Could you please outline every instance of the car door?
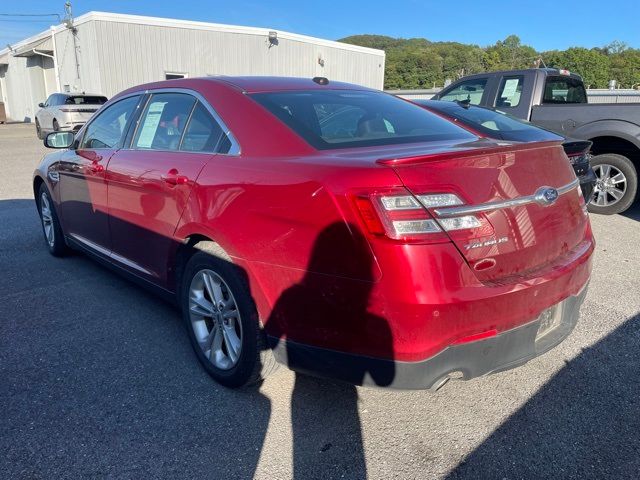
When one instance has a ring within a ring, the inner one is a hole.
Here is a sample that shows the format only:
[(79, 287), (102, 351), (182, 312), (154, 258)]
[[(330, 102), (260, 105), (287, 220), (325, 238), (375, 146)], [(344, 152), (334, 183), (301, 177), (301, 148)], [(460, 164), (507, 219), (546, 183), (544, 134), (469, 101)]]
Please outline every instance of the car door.
[(222, 130), (210, 113), (207, 106), (190, 94), (181, 92), (160, 92), (150, 95), (139, 119), (129, 148), (120, 150), (110, 160), (107, 171), (109, 217), (112, 248), (112, 259), (131, 272), (165, 288), (172, 288), (168, 283), (168, 258), (174, 245), (173, 235), (187, 202), (191, 190), (203, 166), (213, 156), (222, 135)]
[(38, 113), (38, 119), (41, 129), (48, 131), (52, 130), (52, 120), (51, 109), (55, 102), (56, 94), (51, 94), (47, 99), (44, 104), (44, 105)]
[(104, 110), (88, 124), (81, 138), (77, 140), (77, 147), (70, 149), (62, 155), (59, 168), (61, 191), (61, 218), (65, 233), (78, 243), (104, 255), (108, 255), (111, 249), (107, 211), (107, 188), (105, 178), (106, 168), (110, 158), (122, 143), (141, 96), (134, 95), (115, 102)]

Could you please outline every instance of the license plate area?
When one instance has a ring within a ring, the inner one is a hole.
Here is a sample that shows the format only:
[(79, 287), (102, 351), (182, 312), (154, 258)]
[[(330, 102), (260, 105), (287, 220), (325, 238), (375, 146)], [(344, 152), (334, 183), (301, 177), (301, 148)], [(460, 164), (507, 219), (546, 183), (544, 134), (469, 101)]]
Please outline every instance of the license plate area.
[(543, 311), (539, 317), (539, 325), (536, 337), (536, 342), (545, 337), (554, 331), (560, 326), (562, 319), (562, 310), (561, 305), (556, 305), (544, 311)]

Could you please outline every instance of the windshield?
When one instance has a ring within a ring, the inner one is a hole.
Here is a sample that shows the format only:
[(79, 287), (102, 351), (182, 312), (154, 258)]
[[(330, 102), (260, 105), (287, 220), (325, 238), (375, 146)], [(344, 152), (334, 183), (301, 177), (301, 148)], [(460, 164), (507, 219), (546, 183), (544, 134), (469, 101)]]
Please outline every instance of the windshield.
[(562, 140), (562, 137), (533, 125), (525, 120), (521, 120), (502, 112), (481, 107), (470, 106), (466, 107), (453, 102), (433, 101), (418, 101), (416, 102), (463, 124), (477, 131), (490, 138), (521, 142)]
[(385, 93), (353, 90), (323, 90), (321, 91), (295, 91), (256, 93), (250, 96), (267, 109), (315, 148), (320, 149), (330, 149), (447, 140), (469, 141), (477, 138), (465, 130), (411, 103)]
[(71, 96), (66, 98), (65, 103), (67, 105), (83, 105), (87, 104), (96, 105), (101, 105), (107, 102), (107, 98), (103, 96), (86, 96)]

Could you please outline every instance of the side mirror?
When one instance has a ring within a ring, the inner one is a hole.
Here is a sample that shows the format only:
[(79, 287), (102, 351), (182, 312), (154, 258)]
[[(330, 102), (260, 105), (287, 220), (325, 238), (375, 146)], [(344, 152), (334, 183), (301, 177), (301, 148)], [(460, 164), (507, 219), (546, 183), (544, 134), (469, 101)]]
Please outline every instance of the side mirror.
[(75, 135), (71, 132), (52, 132), (47, 135), (44, 140), (44, 145), (48, 148), (61, 149), (65, 149), (70, 147), (74, 142)]
[(38, 105), (40, 108), (44, 108), (45, 106), (46, 105), (42, 102), (41, 101)]

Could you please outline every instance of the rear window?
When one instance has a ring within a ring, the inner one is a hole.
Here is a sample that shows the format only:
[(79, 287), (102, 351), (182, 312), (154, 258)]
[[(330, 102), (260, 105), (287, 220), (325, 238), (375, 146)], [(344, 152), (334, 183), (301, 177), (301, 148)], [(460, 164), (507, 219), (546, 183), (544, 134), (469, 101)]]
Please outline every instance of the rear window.
[(548, 104), (564, 104), (587, 103), (587, 98), (586, 91), (582, 82), (577, 79), (569, 77), (548, 77), (546, 81), (543, 99), (543, 103)]
[(101, 105), (107, 102), (107, 98), (103, 96), (70, 96), (66, 98), (64, 103), (67, 105), (83, 105), (87, 104), (96, 105)]
[(563, 140), (560, 136), (536, 126), (528, 122), (498, 111), (480, 107), (473, 107), (465, 108), (454, 103), (430, 101), (423, 104), (428, 107), (444, 114), (464, 124), (490, 138), (521, 142), (540, 141), (554, 141)]
[(352, 90), (324, 90), (322, 91), (294, 91), (258, 93), (250, 95), (254, 99), (314, 147), (318, 149), (329, 149), (449, 140), (472, 140), (476, 137), (463, 129), (413, 104), (384, 93)]

